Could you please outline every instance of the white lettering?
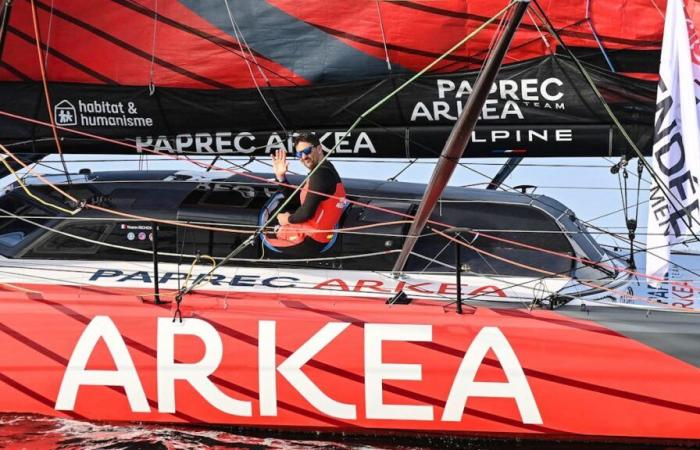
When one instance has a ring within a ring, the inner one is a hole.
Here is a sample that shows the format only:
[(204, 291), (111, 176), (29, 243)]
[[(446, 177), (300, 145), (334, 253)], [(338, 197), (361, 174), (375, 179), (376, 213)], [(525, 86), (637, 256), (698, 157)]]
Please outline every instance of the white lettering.
[(215, 145), (217, 152), (227, 152), (227, 153), (231, 152), (231, 132), (217, 132), (215, 135), (215, 139), (216, 145)]
[[(356, 405), (343, 403), (332, 399), (319, 389), (317, 385), (301, 371), (302, 367), (350, 325), (349, 323), (333, 322), (327, 324), (308, 340), (277, 367), (277, 371), (313, 406), (320, 411), (330, 416), (345, 419), (356, 419)], [(274, 368), (275, 334), (275, 323), (271, 321), (261, 321), (259, 328), (259, 337), (261, 341), (259, 345), (259, 361), (261, 365), (261, 373), (263, 367), (267, 367), (267, 372), (260, 375), (260, 393), (261, 415), (276, 415), (276, 380), (274, 376), (274, 371), (270, 373), (270, 365)]]
[[(65, 410), (70, 411), (74, 409), (78, 390), (81, 385), (104, 386), (119, 386), (123, 387), (132, 412), (150, 412), (146, 397), (135, 367), (120, 333), (113, 321), (108, 316), (96, 316), (90, 322), (81, 335), (74, 349), (67, 366), (59, 390), (55, 406), (55, 410)], [(102, 338), (114, 361), (117, 370), (86, 370), (87, 363), (100, 338)]]
[(215, 151), (211, 147), (213, 140), (212, 136), (208, 133), (196, 133), (194, 138), (195, 140), (195, 148), (197, 152), (201, 152), (206, 151), (211, 153)]
[[(235, 136), (233, 143), (235, 150), (240, 153), (244, 153), (246, 154), (254, 152), (255, 148), (253, 142), (255, 138), (251, 133), (247, 132), (241, 132)], [(247, 139), (251, 142), (249, 146), (245, 147), (242, 143), (243, 139)]]
[(178, 152), (181, 152), (191, 146), (193, 142), (193, 137), (189, 134), (178, 134), (175, 139), (175, 147)]
[(418, 102), (414, 107), (411, 116), (411, 121), (415, 121), (419, 118), (423, 118), (431, 122), (433, 119), (429, 110), (426, 105), (422, 102)]
[(427, 405), (385, 404), (383, 398), (383, 380), (411, 380), (420, 381), (422, 377), (421, 364), (396, 364), (382, 363), (382, 341), (413, 341), (428, 342), (432, 340), (432, 327), (428, 325), (384, 324), (365, 324), (364, 346), (365, 350), (364, 360), (366, 416), (370, 419), (427, 420), (433, 420), (433, 406)]
[(153, 141), (152, 137), (149, 136), (147, 137), (136, 136), (136, 142), (137, 152), (141, 152), (145, 149), (143, 148), (150, 150), (150, 146), (152, 145)]
[[(522, 422), (526, 424), (543, 424), (537, 405), (522, 368), (512, 348), (503, 333), (497, 327), (485, 327), (480, 330), (467, 350), (458, 370), (449, 394), (442, 417), (442, 421), (460, 421), (469, 397), (514, 398), (520, 414)], [(508, 381), (504, 383), (494, 382), (478, 382), (474, 381), (477, 371), (489, 350), (493, 351), (501, 366)]]
[(522, 89), (522, 99), (526, 101), (537, 101), (538, 99), (537, 92), (538, 94), (537, 83), (537, 79), (524, 79), (521, 81)]
[(376, 150), (369, 136), (366, 132), (361, 132), (356, 140), (353, 152), (356, 154), (361, 152), (361, 150), (369, 150), (369, 153), (375, 154)]
[[(222, 359), (223, 351), (222, 341), (215, 328), (204, 320), (193, 318), (184, 318), (181, 323), (174, 322), (171, 318), (161, 317), (158, 321), (157, 344), (158, 348), (157, 363), (158, 403), (160, 412), (169, 413), (176, 413), (175, 392), (175, 380), (186, 380), (204, 398), (216, 408), (228, 414), (240, 416), (252, 416), (251, 402), (238, 400), (227, 396), (208, 378), (218, 367)], [(176, 363), (174, 355), (174, 344), (176, 335), (189, 335), (199, 337), (204, 344), (205, 352), (201, 360), (196, 363)]]
[(350, 137), (349, 133), (344, 139), (345, 132), (334, 132), (334, 138), (336, 143), (335, 148), (336, 153), (352, 153), (353, 151), (349, 146), (348, 138)]
[(445, 79), (437, 79), (438, 94), (438, 98), (442, 99), (445, 98), (446, 92), (452, 92), (455, 88), (455, 84), (451, 80)]
[(561, 80), (551, 77), (553, 78), (548, 78), (543, 81), (541, 85), (540, 90), (542, 96), (545, 100), (552, 101), (556, 101), (562, 98), (564, 94), (562, 92), (558, 92), (554, 95), (549, 93), (548, 88), (552, 83), (560, 87), (564, 84)]

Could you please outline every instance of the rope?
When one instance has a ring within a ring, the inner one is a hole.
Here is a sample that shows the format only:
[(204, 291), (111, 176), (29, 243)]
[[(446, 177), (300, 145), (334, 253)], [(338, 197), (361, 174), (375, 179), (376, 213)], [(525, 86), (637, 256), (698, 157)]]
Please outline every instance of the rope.
[(51, 37), (52, 25), (54, 13), (54, 0), (51, 0), (49, 15), (49, 19), (47, 33), (46, 49), (44, 55), (44, 63), (46, 72), (48, 73), (48, 61)]
[[(413, 82), (432, 68), (447, 56), (458, 48), (499, 17), (509, 10), (516, 3), (512, 2), (494, 16), (485, 22), (436, 59), (395, 89), (382, 99), (359, 116), (351, 126), (345, 132), (341, 138), (337, 140), (335, 145), (309, 173), (302, 184), (296, 187), (286, 200), (279, 206), (277, 210), (270, 215), (266, 223), (261, 225), (260, 229), (268, 227), (276, 217), (287, 205), (309, 179), (334, 152), (337, 148), (359, 124), (364, 118), (376, 110)], [(242, 243), (230, 253), (229, 257), (234, 256), (242, 250), (245, 246), (250, 244), (255, 234)], [(217, 265), (217, 267), (226, 262), (228, 257)], [(182, 293), (189, 293), (191, 289)], [(335, 196), (328, 196), (329, 199)]]
[(47, 105), (47, 110), (52, 130), (58, 153), (60, 156), (68, 182), (70, 183), (70, 179), (63, 155), (63, 154), (54, 119), (52, 104), (49, 93), (47, 80), (41, 53), (40, 42), (40, 35), (38, 27), (38, 18), (35, 4), (35, 0), (30, 0), (32, 15), (33, 26), (35, 35), (35, 44), (42, 81), (45, 98)]
[(389, 72), (391, 72), (392, 68), (388, 52), (383, 22), (379, 0), (375, 0), (375, 1), (379, 23), (383, 46), (385, 54), (385, 58)]
[[(661, 183), (658, 176), (651, 165), (644, 159), (644, 156), (603, 97), (588, 73), (588, 72), (562, 39), (547, 17), (542, 8), (539, 4), (538, 0), (533, 0), (541, 14), (541, 18), (545, 23), (549, 30), (559, 43), (568, 53), (602, 105), (606, 112), (625, 139), (628, 144), (643, 163), (658, 187), (673, 208), (676, 213), (678, 211), (673, 200), (680, 203), (675, 195), (670, 189)], [(680, 216), (684, 223), (693, 234), (692, 230), (691, 221), (700, 225), (700, 221), (691, 215), (686, 216)], [(684, 221), (687, 217), (688, 222)]]
[[(285, 135), (289, 134), (283, 123), (276, 114), (268, 102), (261, 89), (255, 77), (249, 62), (247, 58), (243, 58), (247, 67), (252, 80), (260, 97), (267, 109), (283, 131)], [(243, 45), (249, 48), (242, 33), (238, 27), (234, 17), (229, 7), (228, 0), (224, 0), (224, 4), (235, 35), (236, 40), (240, 43), (242, 42), (241, 49), (243, 49)], [(252, 57), (252, 53), (249, 49), (249, 52)], [(267, 80), (269, 86), (269, 80)]]
[[(497, 240), (521, 247), (528, 248), (550, 254), (580, 261), (593, 266), (598, 266), (598, 263), (584, 258), (575, 257), (570, 255), (551, 251), (537, 247), (502, 238), (499, 238), (488, 234), (482, 233), (482, 235), (488, 238)], [(142, 220), (146, 220), (173, 224), (173, 221), (159, 220), (152, 218), (145, 219), (141, 216), (130, 215), (116, 211), (111, 211), (117, 215), (121, 215)], [(371, 205), (363, 205), (366, 207), (370, 207), (381, 211), (398, 215), (411, 219), (412, 216), (383, 208), (378, 207)], [(429, 221), (429, 223), (445, 227), (449, 227), (449, 225), (434, 221)], [(223, 264), (232, 258), (231, 254), (229, 256), (221, 260), (217, 267)], [(97, 207), (93, 205), (85, 205), (95, 209), (102, 210), (110, 213), (109, 209)], [(189, 227), (198, 228), (210, 229), (212, 228), (194, 226), (190, 224)], [(14, 156), (0, 145), (0, 149), (2, 149), (12, 157)], [(646, 278), (652, 278), (654, 277), (636, 273)], [(51, 185), (47, 180), (41, 179), (48, 184)], [(21, 166), (27, 167), (20, 161)], [(517, 266), (517, 262), (513, 261), (513, 264)], [(612, 270), (618, 270), (614, 266)], [(54, 186), (55, 189), (60, 189)], [(329, 197), (328, 194), (323, 194)]]
[(611, 72), (615, 73), (616, 71), (600, 39), (599, 38), (592, 21), (590, 17), (590, 0), (586, 0), (586, 10), (585, 19), (589, 26), (591, 30), (593, 36), (603, 56), (611, 71)]
[(154, 79), (154, 70), (155, 64), (156, 44), (157, 31), (158, 17), (158, 0), (154, 0), (154, 14), (153, 23), (152, 44), (152, 48), (150, 65), (149, 78), (148, 88), (149, 92), (149, 96), (154, 95), (156, 87)]
[[(438, 234), (450, 240), (479, 253), (483, 254), (512, 265), (553, 277), (557, 277), (557, 273), (549, 271), (501, 257), (485, 250), (479, 249), (438, 230), (433, 230)], [(603, 290), (620, 296), (624, 296), (631, 299), (636, 299), (648, 304), (658, 305), (658, 302), (650, 300), (648, 297), (644, 297), (628, 294), (630, 293), (604, 287), (578, 278), (577, 282), (598, 290)], [(680, 306), (672, 306), (668, 307), (674, 310), (695, 311), (695, 308), (684, 308)], [(683, 286), (687, 287), (686, 283), (677, 283)]]

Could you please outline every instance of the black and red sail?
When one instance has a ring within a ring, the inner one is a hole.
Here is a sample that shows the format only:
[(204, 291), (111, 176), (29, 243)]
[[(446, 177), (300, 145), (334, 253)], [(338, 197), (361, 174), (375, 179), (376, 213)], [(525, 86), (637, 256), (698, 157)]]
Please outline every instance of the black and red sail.
[[(507, 5), (503, 2), (447, 0), (391, 2), (252, 0), (223, 1), (215, 0), (74, 0), (69, 2), (34, 0), (41, 53), (51, 97), (51, 106), (66, 152), (106, 152), (134, 150), (73, 132), (79, 131), (161, 151), (193, 153), (265, 154), (285, 143), (289, 133), (304, 129), (325, 130), (324, 144), (331, 148), (358, 116)], [(629, 149), (562, 45), (549, 33), (537, 7), (532, 5), (514, 40), (465, 156), (501, 156), (505, 155), (558, 156), (621, 154)], [(566, 0), (539, 4), (570, 50), (582, 59), (604, 97), (643, 149), (649, 149), (653, 118), (656, 76), (663, 25), (664, 1), (589, 2)], [(342, 156), (435, 157), (468, 95), (500, 24), (496, 21), (371, 115), (337, 148)], [(15, 0), (11, 6), (0, 62), (0, 126), (0, 141), (20, 151), (51, 152), (55, 148), (50, 127), (26, 119), (50, 123), (42, 82), (30, 0)], [(698, 16), (690, 2), (689, 13)]]

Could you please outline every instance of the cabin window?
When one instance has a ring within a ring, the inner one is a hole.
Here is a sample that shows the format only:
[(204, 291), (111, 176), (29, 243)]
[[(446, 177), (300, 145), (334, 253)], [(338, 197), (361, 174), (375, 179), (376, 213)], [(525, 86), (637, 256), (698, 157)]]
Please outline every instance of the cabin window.
[(49, 232), (46, 237), (31, 253), (43, 257), (52, 255), (56, 256), (61, 255), (92, 255), (96, 253), (99, 247), (99, 243), (103, 240), (110, 227), (109, 223), (98, 223), (90, 222), (76, 221), (67, 224), (57, 229), (56, 232)]
[[(194, 255), (198, 254), (216, 257), (226, 257), (250, 236), (249, 235), (240, 233), (210, 230), (188, 227), (178, 227), (178, 241), (179, 251), (185, 254)], [(253, 259), (258, 257), (257, 246), (247, 246), (236, 257), (236, 259)], [(224, 225), (212, 225), (212, 227), (224, 228)]]
[[(469, 202), (463, 204), (445, 203), (442, 208), (438, 206), (432, 216), (433, 220), (459, 227), (469, 228), (475, 232), (464, 231), (460, 234), (460, 238), (467, 242), (470, 247), (460, 246), (460, 256), (465, 273), (533, 277), (541, 277), (552, 273), (566, 275), (573, 269), (573, 260), (565, 257), (552, 254), (547, 251), (573, 256), (574, 252), (567, 238), (554, 220), (543, 212), (533, 207), (521, 205)], [(455, 246), (453, 242), (426, 230), (426, 234), (419, 239), (414, 249), (415, 255), (409, 258), (406, 270), (423, 272), (455, 272)]]
[(342, 259), (339, 263), (342, 268), (352, 270), (391, 270), (403, 244), (404, 238), (410, 224), (402, 222), (402, 214), (413, 214), (414, 205), (409, 202), (374, 200), (369, 202), (368, 206), (351, 205), (340, 229), (364, 228), (339, 234), (339, 239), (342, 250), (342, 255), (351, 257)]
[[(59, 233), (49, 232), (43, 240), (29, 252), (30, 256), (52, 259), (89, 259), (148, 261), (152, 260), (152, 224), (139, 222), (93, 221), (78, 221), (69, 222), (58, 228)], [(166, 225), (159, 225), (158, 238), (159, 252), (176, 253), (174, 227)], [(141, 252), (130, 250), (131, 249), (143, 250)], [(78, 258), (73, 257), (79, 254)]]
[[(8, 194), (0, 199), (0, 252), (5, 256), (9, 256), (13, 253), (13, 249), (26, 242), (28, 237), (35, 232), (44, 232), (40, 225), (44, 225), (49, 221), (41, 216), (47, 216), (47, 211), (35, 206), (27, 200), (18, 195)], [(13, 217), (13, 215), (22, 217)], [(1, 251), (3, 249), (8, 251)]]

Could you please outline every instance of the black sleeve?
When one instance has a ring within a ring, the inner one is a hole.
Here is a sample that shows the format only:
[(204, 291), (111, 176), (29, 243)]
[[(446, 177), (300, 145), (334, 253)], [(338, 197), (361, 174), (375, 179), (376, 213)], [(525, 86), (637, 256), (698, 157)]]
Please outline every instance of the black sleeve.
[(338, 180), (332, 171), (322, 167), (312, 175), (309, 181), (309, 190), (303, 203), (289, 218), (289, 223), (301, 223), (311, 219), (314, 215), (321, 202), (329, 197), (310, 192), (313, 191), (323, 193), (330, 195), (334, 194)]
[[(286, 178), (281, 182), (290, 186), (278, 185), (278, 192), (281, 192), (284, 196), (285, 199), (287, 199), (294, 194), (295, 186), (289, 184)], [(288, 212), (296, 210), (300, 205), (299, 196), (299, 192), (297, 192), (284, 208), (283, 212)]]

